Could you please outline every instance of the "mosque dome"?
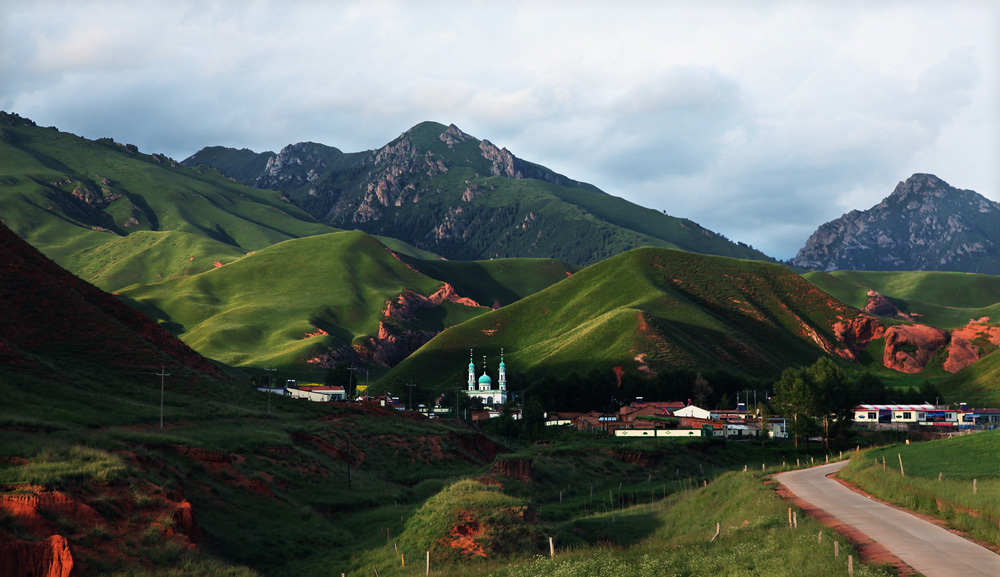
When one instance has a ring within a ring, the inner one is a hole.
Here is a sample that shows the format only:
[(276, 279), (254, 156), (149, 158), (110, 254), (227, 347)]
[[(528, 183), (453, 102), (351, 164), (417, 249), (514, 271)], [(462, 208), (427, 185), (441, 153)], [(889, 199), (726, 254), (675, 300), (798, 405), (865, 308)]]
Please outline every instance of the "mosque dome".
[(492, 381), (490, 377), (485, 374), (478, 378), (478, 383), (482, 385), (484, 384), (487, 385), (491, 385)]

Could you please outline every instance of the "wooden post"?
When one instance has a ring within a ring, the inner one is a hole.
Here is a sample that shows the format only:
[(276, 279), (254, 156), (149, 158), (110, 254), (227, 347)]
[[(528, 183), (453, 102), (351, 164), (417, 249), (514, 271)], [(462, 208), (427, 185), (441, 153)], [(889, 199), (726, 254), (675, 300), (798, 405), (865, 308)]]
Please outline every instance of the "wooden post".
[(822, 544), (823, 532), (821, 529), (818, 534), (818, 538), (817, 542)]
[(943, 472), (939, 472), (938, 481), (940, 482), (942, 480)]
[(404, 567), (405, 569), (405, 554), (402, 554), (401, 557), (401, 567)]
[(798, 457), (796, 460), (796, 466), (799, 467), (800, 465), (800, 460)]
[(973, 479), (973, 494), (977, 494), (977, 480), (975, 479)]
[(430, 565), (430, 560), (429, 549), (426, 553), (426, 575), (429, 575)]
[(797, 529), (797, 512), (793, 512), (793, 529)]
[(721, 530), (721, 523), (717, 523), (717, 529), (714, 535), (710, 541), (710, 542), (714, 542), (715, 539), (720, 536)]
[(853, 577), (854, 573), (853, 560), (853, 556), (849, 554), (848, 559), (848, 573), (849, 577)]
[(378, 574), (377, 566), (373, 565), (373, 566), (375, 573), (375, 577), (379, 577), (379, 572)]
[(789, 527), (792, 528), (792, 510), (789, 506), (788, 511), (788, 517)]
[(554, 559), (554, 542), (552, 537), (549, 537), (550, 558)]
[(828, 453), (825, 457), (825, 462), (828, 463), (829, 463), (829, 455)]
[(397, 543), (394, 542), (393, 544), (394, 546), (394, 550), (395, 554), (399, 554), (398, 550)]
[(839, 541), (834, 540), (834, 553), (835, 559), (839, 557)]
[(882, 458), (883, 471), (887, 470), (886, 469), (886, 465), (885, 456), (883, 453)]
[(898, 453), (899, 462), (900, 466), (901, 476), (905, 478), (905, 474), (901, 457), (901, 454)]

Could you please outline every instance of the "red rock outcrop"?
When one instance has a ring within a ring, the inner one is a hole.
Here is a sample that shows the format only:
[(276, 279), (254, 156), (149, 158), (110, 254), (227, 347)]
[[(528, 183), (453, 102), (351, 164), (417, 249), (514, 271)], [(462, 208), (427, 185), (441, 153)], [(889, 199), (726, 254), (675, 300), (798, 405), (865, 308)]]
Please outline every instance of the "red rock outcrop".
[(1000, 326), (986, 324), (990, 317), (984, 317), (980, 319), (970, 320), (969, 324), (963, 327), (952, 330), (951, 343), (948, 357), (944, 364), (944, 369), (949, 372), (954, 373), (959, 371), (980, 359), (982, 355), (981, 348), (972, 342), (978, 339), (984, 339), (993, 345), (1000, 346)]
[(888, 298), (869, 288), (867, 295), (868, 301), (862, 310), (871, 314), (878, 316), (890, 318), (894, 318), (898, 316), (909, 320), (908, 316), (903, 314)]
[(407, 288), (397, 298), (388, 300), (382, 311), (384, 317), (407, 321), (415, 318), (418, 309), (435, 307), (446, 301), (468, 306), (477, 307), (483, 307), (473, 299), (459, 296), (453, 286), (445, 282), (439, 289), (429, 296), (425, 297)]
[(885, 330), (885, 347), (883, 359), (884, 366), (905, 373), (916, 373), (921, 371), (937, 350), (944, 346), (949, 341), (946, 331), (925, 325), (894, 325)]
[(53, 535), (41, 542), (37, 543), (7, 537), (0, 533), (0, 575), (7, 577), (72, 577), (77, 575), (74, 565), (74, 560), (70, 550), (68, 541), (60, 535)]
[(882, 337), (885, 333), (885, 326), (877, 319), (871, 316), (861, 315), (852, 319), (838, 321), (832, 327), (836, 338), (845, 345), (846, 349), (837, 349), (836, 353), (857, 362), (859, 353), (865, 349), (871, 341)]
[(194, 512), (191, 504), (187, 501), (184, 501), (179, 504), (172, 517), (175, 526), (179, 532), (187, 536), (191, 543), (200, 543), (202, 539), (202, 533), (195, 519)]
[(522, 481), (529, 482), (533, 480), (533, 473), (532, 462), (527, 459), (498, 459), (489, 470), (489, 474), (501, 474)]

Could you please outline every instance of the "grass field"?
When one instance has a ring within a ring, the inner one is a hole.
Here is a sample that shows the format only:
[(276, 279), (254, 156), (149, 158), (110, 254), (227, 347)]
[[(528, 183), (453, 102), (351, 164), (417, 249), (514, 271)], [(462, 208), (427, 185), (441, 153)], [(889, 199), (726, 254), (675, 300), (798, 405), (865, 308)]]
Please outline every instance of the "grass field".
[(976, 539), (1000, 548), (1000, 462), (996, 457), (1000, 431), (992, 431), (933, 441), (869, 449), (853, 459), (849, 465), (839, 476), (879, 498), (902, 507), (945, 520), (950, 527), (967, 533)]

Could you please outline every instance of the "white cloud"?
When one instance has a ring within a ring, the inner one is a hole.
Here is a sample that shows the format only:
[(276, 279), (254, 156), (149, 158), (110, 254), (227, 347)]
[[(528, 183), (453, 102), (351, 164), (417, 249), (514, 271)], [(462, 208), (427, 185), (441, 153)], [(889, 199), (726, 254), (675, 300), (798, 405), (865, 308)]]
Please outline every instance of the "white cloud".
[(952, 184), (1000, 199), (998, 45), (999, 7), (987, 1), (791, 2), (538, 2), (235, 2), (0, 2), (0, 108), (89, 137), (108, 136), (180, 158), (212, 144), (275, 150), (291, 142), (314, 140), (349, 151), (378, 147), (421, 120), (451, 122), (520, 156), (644, 205), (685, 217), (782, 258), (790, 257), (818, 225), (853, 208), (867, 209), (913, 172), (934, 172)]

